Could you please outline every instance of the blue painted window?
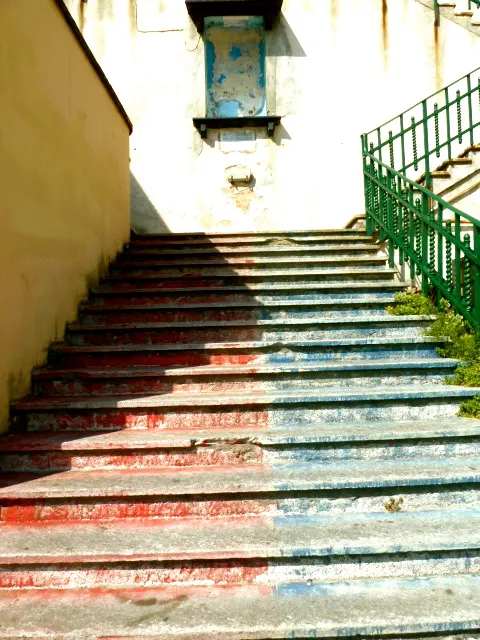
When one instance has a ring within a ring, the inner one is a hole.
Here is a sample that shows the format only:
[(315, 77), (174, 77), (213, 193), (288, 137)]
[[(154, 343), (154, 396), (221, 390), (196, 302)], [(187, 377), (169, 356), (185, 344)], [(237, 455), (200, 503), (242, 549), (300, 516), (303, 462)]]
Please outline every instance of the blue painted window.
[(267, 115), (265, 60), (265, 28), (263, 16), (247, 16), (245, 17), (205, 17), (206, 84), (207, 94), (207, 118), (260, 116)]

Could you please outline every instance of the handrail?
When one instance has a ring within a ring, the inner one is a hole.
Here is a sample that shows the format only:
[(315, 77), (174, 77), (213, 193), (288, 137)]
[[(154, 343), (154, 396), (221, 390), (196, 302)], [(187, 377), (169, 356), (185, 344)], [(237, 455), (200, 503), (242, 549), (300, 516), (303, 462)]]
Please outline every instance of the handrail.
[(384, 156), (389, 158), (391, 168), (397, 169), (403, 174), (419, 177), (423, 174), (426, 188), (431, 187), (432, 182), (432, 160), (440, 164), (465, 150), (465, 146), (473, 146), (480, 136), (480, 67), (424, 99), (406, 111), (366, 134), (369, 153), (376, 155), (383, 161)]
[[(434, 296), (439, 306), (442, 299), (449, 301), (457, 313), (461, 314), (476, 330), (480, 330), (480, 221), (456, 208), (431, 191), (431, 161), (434, 156), (440, 161), (442, 154), (451, 159), (457, 148), (464, 152), (466, 145), (474, 146), (476, 135), (480, 136), (480, 76), (474, 88), (472, 84), (472, 74), (477, 74), (477, 69), (371, 132), (361, 135), (365, 192), (366, 230), (369, 235), (378, 233), (379, 241), (387, 243), (390, 266), (408, 266), (411, 279), (420, 278), (423, 293)], [(410, 114), (421, 109), (422, 117), (405, 126), (405, 114)], [(457, 88), (453, 102), (449, 97), (449, 89), (460, 85), (467, 87), (463, 92)], [(462, 105), (467, 105), (467, 126), (462, 125)], [(450, 120), (451, 106), (455, 109), (456, 122)], [(471, 97), (477, 92), (475, 110)], [(437, 99), (432, 111), (429, 107), (432, 99)], [(443, 96), (444, 104), (440, 105), (438, 95)], [(418, 173), (423, 167), (424, 175), (419, 179)], [(388, 128), (388, 135), (384, 137), (385, 124)], [(407, 149), (407, 135), (412, 146)], [(443, 114), (443, 128), (439, 115)], [(395, 134), (393, 124), (398, 125)]]

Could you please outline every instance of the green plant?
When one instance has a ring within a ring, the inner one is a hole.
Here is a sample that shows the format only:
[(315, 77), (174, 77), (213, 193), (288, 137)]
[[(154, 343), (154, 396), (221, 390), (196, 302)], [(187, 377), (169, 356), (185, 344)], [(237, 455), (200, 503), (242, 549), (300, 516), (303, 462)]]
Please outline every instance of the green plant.
[(461, 403), (459, 411), (457, 415), (464, 417), (476, 418), (480, 418), (480, 396), (474, 396), (474, 397)]
[(478, 359), (465, 365), (459, 366), (452, 377), (445, 380), (447, 384), (470, 387), (480, 387), (480, 361)]
[(393, 315), (399, 316), (414, 315), (437, 315), (437, 310), (431, 300), (420, 293), (414, 292), (406, 292), (404, 293), (397, 293), (394, 298), (394, 306), (387, 306), (387, 312)]
[(436, 320), (427, 331), (426, 335), (433, 338), (448, 338), (443, 347), (437, 349), (438, 354), (443, 357), (453, 358), (467, 362), (472, 362), (480, 358), (477, 346), (474, 332), (461, 316), (455, 312), (446, 300), (441, 300), (441, 307), (442, 311), (438, 315)]

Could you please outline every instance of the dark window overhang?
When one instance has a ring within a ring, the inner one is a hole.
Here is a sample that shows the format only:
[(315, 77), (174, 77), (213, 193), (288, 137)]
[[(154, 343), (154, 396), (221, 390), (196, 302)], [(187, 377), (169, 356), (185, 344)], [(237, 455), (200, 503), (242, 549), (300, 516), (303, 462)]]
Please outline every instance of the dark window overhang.
[(260, 15), (264, 17), (266, 29), (271, 29), (276, 16), (280, 13), (283, 4), (283, 0), (186, 0), (187, 9), (199, 32), (202, 32), (204, 27), (204, 18), (208, 16), (235, 16)]

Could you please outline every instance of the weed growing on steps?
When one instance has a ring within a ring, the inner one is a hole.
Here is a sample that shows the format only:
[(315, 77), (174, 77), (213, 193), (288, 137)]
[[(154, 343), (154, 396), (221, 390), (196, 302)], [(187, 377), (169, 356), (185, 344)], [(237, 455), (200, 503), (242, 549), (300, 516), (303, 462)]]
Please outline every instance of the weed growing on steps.
[(437, 315), (437, 310), (432, 301), (420, 293), (414, 292), (397, 293), (394, 298), (394, 306), (387, 306), (387, 312), (393, 315), (399, 316), (418, 315)]
[[(470, 387), (480, 387), (480, 342), (472, 329), (460, 315), (456, 314), (449, 303), (443, 299), (441, 303), (441, 309), (439, 313), (431, 300), (419, 292), (408, 292), (395, 295), (395, 305), (386, 309), (394, 315), (436, 315), (436, 319), (426, 332), (426, 336), (441, 338), (445, 337), (449, 339), (443, 347), (437, 349), (438, 354), (443, 357), (458, 359), (466, 363), (458, 367), (452, 377), (446, 378), (445, 383), (454, 385)], [(461, 403), (458, 415), (466, 417), (480, 418), (480, 395)]]
[(472, 398), (461, 403), (459, 411), (457, 415), (463, 417), (476, 418), (480, 418), (480, 396), (477, 395)]

